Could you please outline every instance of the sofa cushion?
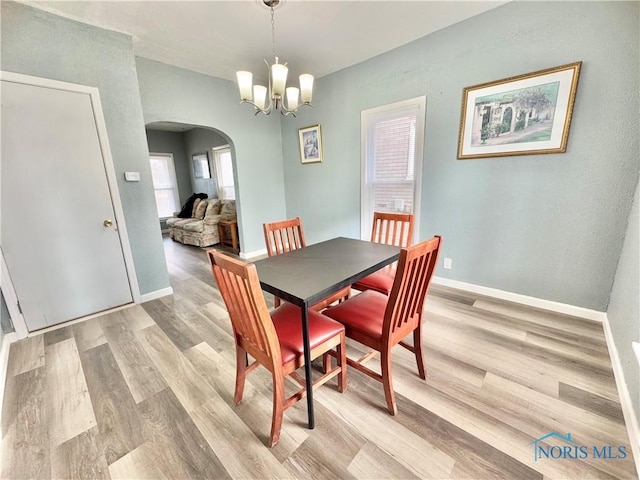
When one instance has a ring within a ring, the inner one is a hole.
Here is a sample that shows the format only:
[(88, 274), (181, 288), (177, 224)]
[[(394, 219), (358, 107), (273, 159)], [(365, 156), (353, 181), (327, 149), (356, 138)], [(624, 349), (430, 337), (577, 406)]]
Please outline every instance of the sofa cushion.
[(184, 231), (195, 232), (202, 232), (204, 227), (204, 223), (203, 220), (199, 220), (189, 219), (190, 220), (189, 222), (182, 225), (182, 227)]
[(204, 216), (207, 217), (211, 215), (216, 215), (220, 214), (220, 209), (221, 211), (222, 204), (221, 200), (217, 199), (212, 199), (207, 202), (209, 203), (208, 204)]
[(197, 197), (194, 201), (190, 219), (195, 217), (196, 210), (199, 204), (201, 203), (202, 199), (198, 198)]
[(182, 228), (187, 224), (194, 221), (194, 219), (192, 218), (171, 218), (167, 220), (167, 225), (174, 228)]
[(207, 215), (203, 220), (204, 224), (206, 225), (217, 226), (220, 221), (222, 220), (222, 216), (220, 215)]
[(235, 200), (230, 200), (228, 201), (222, 201), (222, 207), (220, 213), (222, 217), (222, 220), (236, 220), (237, 215), (236, 211)]
[(181, 220), (185, 220), (181, 218), (178, 218), (176, 215), (175, 217), (169, 218), (166, 221), (167, 226), (171, 226), (169, 227), (175, 226), (176, 223)]
[(206, 209), (207, 209), (208, 203), (207, 201), (200, 201), (194, 210), (193, 218), (200, 220), (202, 220), (204, 217)]

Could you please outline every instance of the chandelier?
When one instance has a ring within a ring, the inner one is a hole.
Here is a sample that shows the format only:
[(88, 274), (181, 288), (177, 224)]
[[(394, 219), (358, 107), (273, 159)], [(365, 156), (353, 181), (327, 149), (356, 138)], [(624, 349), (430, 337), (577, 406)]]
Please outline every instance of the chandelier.
[[(271, 15), (272, 41), (272, 50), (274, 62), (271, 66), (266, 59), (264, 61), (266, 65), (269, 78), (268, 88), (262, 85), (253, 85), (252, 73), (248, 71), (240, 71), (236, 72), (237, 81), (240, 93), (241, 103), (248, 103), (254, 106), (256, 116), (259, 112), (267, 115), (278, 109), (283, 116), (291, 114), (294, 116), (300, 106), (311, 106), (313, 84), (314, 78), (311, 74), (303, 74), (299, 76), (300, 88), (294, 87), (286, 87), (286, 83), (288, 71), (287, 64), (280, 64), (275, 48), (275, 33), (274, 8), (279, 5), (281, 0), (260, 0), (270, 9)], [(286, 91), (286, 106), (284, 101), (285, 97)]]

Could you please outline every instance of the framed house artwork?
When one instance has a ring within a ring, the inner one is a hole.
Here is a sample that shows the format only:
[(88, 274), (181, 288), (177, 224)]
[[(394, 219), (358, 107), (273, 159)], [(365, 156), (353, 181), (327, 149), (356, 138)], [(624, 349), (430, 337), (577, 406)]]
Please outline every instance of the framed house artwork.
[(570, 125), (582, 61), (561, 66), (465, 88), (463, 95), (458, 151), (458, 159), (466, 159), (534, 154), (561, 153), (566, 151)]
[(322, 162), (323, 158), (322, 147), (322, 142), (320, 124), (308, 127), (299, 129), (299, 140), (301, 160), (301, 164)]

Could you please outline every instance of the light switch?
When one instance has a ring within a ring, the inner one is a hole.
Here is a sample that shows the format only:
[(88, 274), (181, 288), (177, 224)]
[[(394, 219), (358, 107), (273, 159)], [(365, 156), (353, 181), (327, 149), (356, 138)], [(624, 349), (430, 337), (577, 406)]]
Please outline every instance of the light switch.
[(129, 182), (139, 182), (140, 180), (140, 173), (138, 172), (125, 172), (125, 180)]

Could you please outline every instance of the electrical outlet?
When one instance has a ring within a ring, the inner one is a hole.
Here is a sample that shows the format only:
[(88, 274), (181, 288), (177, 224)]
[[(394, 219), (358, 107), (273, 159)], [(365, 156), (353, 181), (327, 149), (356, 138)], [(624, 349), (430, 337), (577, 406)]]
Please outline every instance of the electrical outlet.
[(451, 269), (452, 267), (452, 259), (450, 258), (444, 258), (444, 269)]

